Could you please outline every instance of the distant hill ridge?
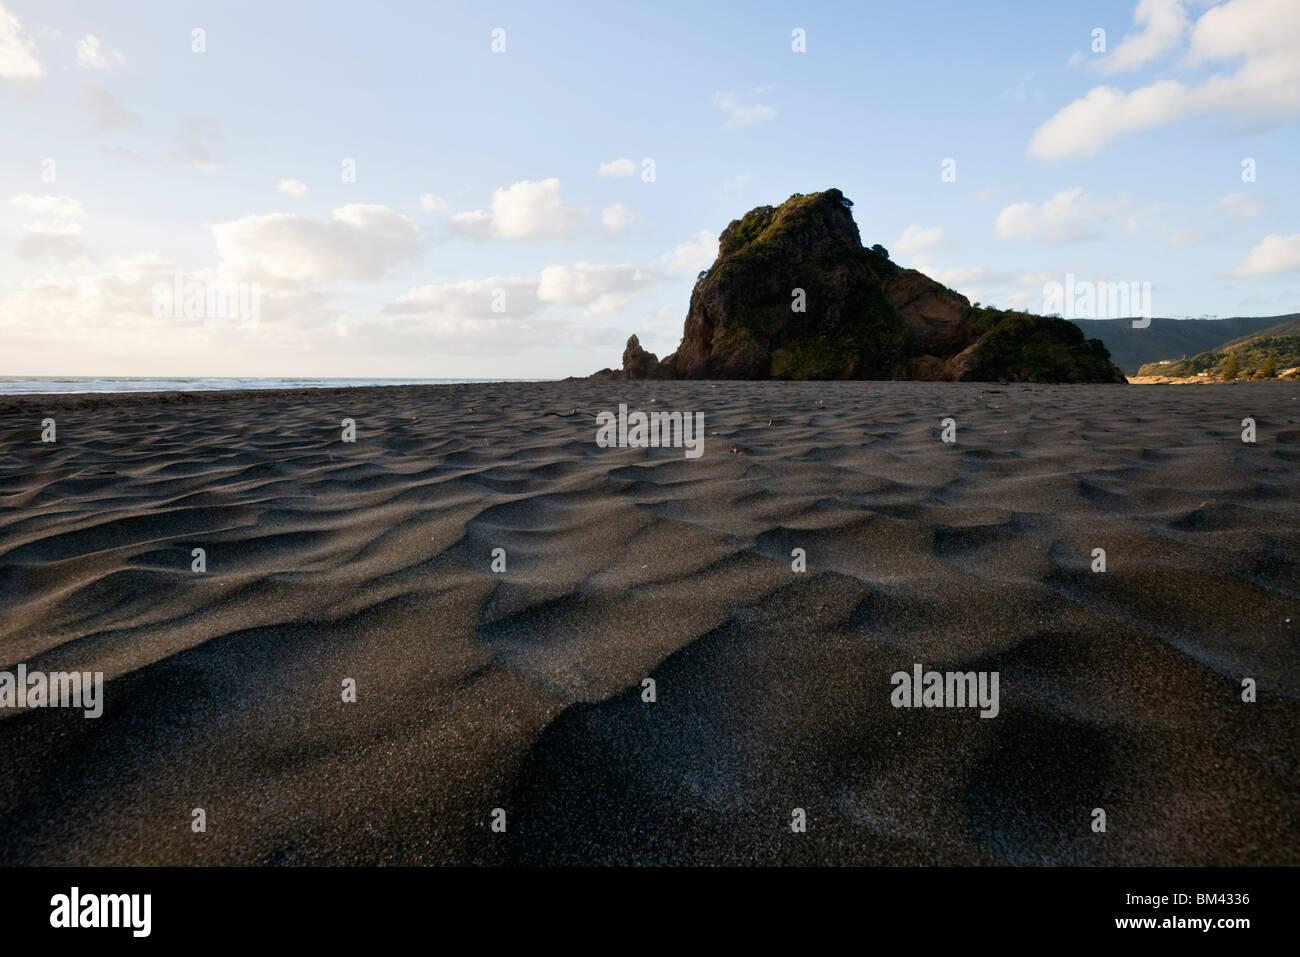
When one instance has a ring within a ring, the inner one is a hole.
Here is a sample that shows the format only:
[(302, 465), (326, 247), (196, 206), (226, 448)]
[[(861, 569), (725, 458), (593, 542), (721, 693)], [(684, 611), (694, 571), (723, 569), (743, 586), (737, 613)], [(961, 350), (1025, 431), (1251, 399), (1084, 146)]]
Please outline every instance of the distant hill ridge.
[(1238, 317), (1219, 319), (1193, 319), (1153, 318), (1147, 328), (1133, 328), (1132, 319), (1071, 319), (1087, 336), (1100, 338), (1113, 360), (1127, 374), (1136, 376), (1143, 365), (1160, 361), (1189, 358), (1204, 352), (1216, 350), (1229, 343), (1260, 334), (1287, 335), (1287, 331), (1274, 331), (1274, 327), (1291, 326), (1300, 322), (1300, 313), (1267, 317)]
[(1296, 368), (1300, 366), (1300, 317), (1294, 317), (1267, 327), (1256, 333), (1235, 338), (1187, 358), (1167, 359), (1145, 364), (1139, 368), (1139, 376), (1185, 377), (1192, 376), (1222, 379), (1255, 378), (1269, 379), (1282, 375), (1294, 378)]
[(1223, 343), (1221, 348), (1230, 348), (1243, 343), (1249, 339), (1259, 337), (1295, 337), (1300, 336), (1300, 313), (1253, 334), (1243, 336)]

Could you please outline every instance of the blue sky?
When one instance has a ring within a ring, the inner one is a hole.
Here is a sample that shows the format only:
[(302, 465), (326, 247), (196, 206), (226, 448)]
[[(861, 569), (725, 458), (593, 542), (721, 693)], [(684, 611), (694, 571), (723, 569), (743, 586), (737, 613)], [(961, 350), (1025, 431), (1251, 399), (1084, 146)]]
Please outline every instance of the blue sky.
[[(1149, 282), (1155, 315), (1271, 315), (1300, 310), (1300, 4), (1290, 0), (1153, 0), (1081, 3), (641, 4), (86, 3), (0, 0), (0, 337), (0, 374), (562, 377), (617, 364), (630, 332), (661, 355), (676, 347), (695, 274), (711, 261), (719, 231), (750, 208), (835, 185), (851, 198), (863, 238), (981, 302), (1042, 310), (1044, 283), (1076, 280)], [(159, 285), (257, 283), (257, 319), (189, 315), (159, 304)], [(806, 31), (806, 52), (791, 49), (794, 29)], [(504, 51), (493, 52), (493, 30), (504, 29)], [(1254, 182), (1243, 181), (1243, 160), (1253, 160)]]

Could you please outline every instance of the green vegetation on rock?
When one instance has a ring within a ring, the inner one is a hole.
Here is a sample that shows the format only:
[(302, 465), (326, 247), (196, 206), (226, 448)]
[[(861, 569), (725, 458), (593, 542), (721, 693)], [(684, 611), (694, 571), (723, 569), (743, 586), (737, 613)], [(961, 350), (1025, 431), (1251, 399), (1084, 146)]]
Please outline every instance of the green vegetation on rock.
[(1126, 380), (1110, 361), (1108, 353), (1100, 339), (1086, 339), (1080, 327), (1065, 319), (988, 308), (979, 310), (973, 320), (976, 327), (988, 329), (972, 347), (955, 361), (965, 360), (970, 374), (962, 378), (999, 379), (1040, 383), (1053, 382), (1118, 382)]

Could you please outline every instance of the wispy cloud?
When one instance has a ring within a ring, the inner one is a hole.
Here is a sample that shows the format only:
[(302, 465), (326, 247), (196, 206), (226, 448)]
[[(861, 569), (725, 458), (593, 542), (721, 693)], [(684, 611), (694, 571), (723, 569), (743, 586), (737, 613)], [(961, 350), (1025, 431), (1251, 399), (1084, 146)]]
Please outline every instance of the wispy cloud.
[(776, 117), (776, 110), (770, 106), (754, 102), (742, 102), (742, 99), (754, 97), (770, 90), (770, 86), (754, 88), (741, 94), (736, 91), (722, 91), (714, 94), (713, 103), (724, 112), (726, 119), (725, 125), (729, 127), (741, 127), (770, 121)]
[(1126, 196), (1105, 202), (1096, 202), (1083, 191), (1082, 186), (1059, 192), (1044, 203), (1019, 202), (1003, 208), (996, 219), (994, 231), (996, 238), (1003, 240), (1018, 240), (1052, 244), (1060, 244), (1084, 241), (1100, 237), (1099, 225), (1128, 207), (1130, 203)]
[(26, 81), (42, 78), (45, 74), (45, 70), (37, 55), (34, 41), (24, 32), (20, 21), (0, 3), (0, 78), (16, 81)]
[(94, 34), (88, 34), (76, 43), (77, 57), (77, 63), (82, 67), (106, 71), (126, 63), (125, 57), (121, 51), (104, 46)]
[(633, 176), (636, 170), (636, 163), (632, 158), (621, 157), (610, 161), (601, 163), (598, 168), (598, 175), (603, 177), (624, 178)]
[(1241, 264), (1225, 276), (1232, 279), (1255, 278), (1300, 272), (1300, 234), (1285, 236), (1278, 234), (1270, 234), (1251, 250)]

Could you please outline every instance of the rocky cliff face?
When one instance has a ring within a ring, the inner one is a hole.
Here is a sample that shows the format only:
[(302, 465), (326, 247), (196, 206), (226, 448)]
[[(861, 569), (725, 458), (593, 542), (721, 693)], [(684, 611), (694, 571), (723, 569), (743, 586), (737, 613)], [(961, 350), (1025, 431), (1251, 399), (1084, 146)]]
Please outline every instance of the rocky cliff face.
[(796, 194), (779, 207), (758, 207), (732, 223), (722, 232), (717, 260), (695, 283), (679, 349), (659, 362), (633, 335), (624, 354), (624, 375), (630, 378), (1019, 380), (1024, 381), (1124, 382), (1099, 341), (1089, 340), (1071, 322), (972, 307), (966, 298), (916, 271), (896, 266), (882, 247), (863, 248), (849, 202), (838, 189), (808, 195)]

